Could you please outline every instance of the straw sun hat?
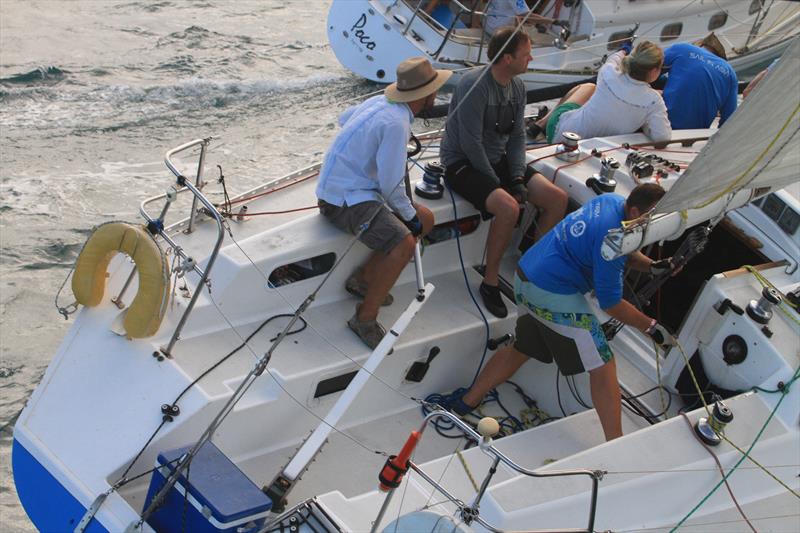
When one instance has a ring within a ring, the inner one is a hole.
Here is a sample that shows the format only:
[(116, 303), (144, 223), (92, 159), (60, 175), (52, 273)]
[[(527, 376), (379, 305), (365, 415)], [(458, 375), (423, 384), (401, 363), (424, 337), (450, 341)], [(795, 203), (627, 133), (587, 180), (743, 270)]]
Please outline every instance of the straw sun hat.
[(443, 86), (452, 75), (452, 71), (434, 69), (429, 61), (423, 57), (412, 57), (399, 64), (396, 71), (397, 81), (389, 85), (385, 90), (386, 97), (395, 102), (408, 103), (425, 97), (433, 93)]

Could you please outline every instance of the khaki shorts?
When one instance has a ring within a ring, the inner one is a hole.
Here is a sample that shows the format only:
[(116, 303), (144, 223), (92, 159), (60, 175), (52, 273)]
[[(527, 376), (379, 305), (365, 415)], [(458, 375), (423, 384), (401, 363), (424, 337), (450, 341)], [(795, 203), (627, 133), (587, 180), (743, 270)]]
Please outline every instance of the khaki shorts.
[[(382, 203), (373, 201), (364, 202), (351, 206), (336, 206), (319, 199), (318, 204), (322, 215), (336, 227), (341, 230), (355, 235), (359, 233), (363, 225), (369, 223), (368, 228), (361, 235), (359, 240), (369, 248), (387, 254), (403, 240), (411, 232), (401, 220)], [(370, 218), (375, 215), (370, 224)]]

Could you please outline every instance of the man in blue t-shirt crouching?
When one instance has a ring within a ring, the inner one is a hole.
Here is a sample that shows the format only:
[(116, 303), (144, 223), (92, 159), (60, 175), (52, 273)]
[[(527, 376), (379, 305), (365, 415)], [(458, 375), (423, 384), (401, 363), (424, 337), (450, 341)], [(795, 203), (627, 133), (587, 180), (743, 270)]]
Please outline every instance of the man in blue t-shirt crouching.
[(589, 371), (591, 395), (607, 441), (621, 436), (621, 398), (614, 359), (599, 322), (587, 304), (583, 294), (594, 290), (600, 307), (612, 317), (649, 335), (661, 345), (674, 345), (675, 340), (664, 327), (622, 298), (624, 271), (627, 263), (636, 270), (658, 274), (671, 270), (671, 260), (654, 261), (638, 251), (611, 261), (605, 261), (601, 255), (602, 240), (610, 229), (619, 228), (623, 220), (634, 220), (651, 210), (665, 192), (659, 185), (649, 183), (637, 186), (626, 199), (616, 194), (602, 194), (567, 216), (522, 256), (515, 275), (514, 288), (518, 311), (514, 344), (503, 348), (496, 353), (481, 372), (471, 389), (459, 398), (451, 398), (449, 408), (459, 414), (465, 414), (477, 406), (491, 389), (508, 379), (531, 357), (546, 363), (554, 361), (565, 376)]

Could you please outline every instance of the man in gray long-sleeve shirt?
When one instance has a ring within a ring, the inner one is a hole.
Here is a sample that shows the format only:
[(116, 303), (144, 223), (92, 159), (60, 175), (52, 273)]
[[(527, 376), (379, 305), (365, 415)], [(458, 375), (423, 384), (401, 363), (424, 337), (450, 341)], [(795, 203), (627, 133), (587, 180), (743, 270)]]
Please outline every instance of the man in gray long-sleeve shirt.
[(529, 201), (540, 209), (536, 238), (543, 235), (563, 217), (567, 203), (567, 194), (525, 165), (524, 109), (526, 101), (524, 83), (515, 76), (526, 72), (531, 56), (531, 44), (528, 35), (508, 27), (495, 32), (488, 46), (488, 56), (494, 60), (490, 66), (464, 75), (453, 94), (440, 153), (446, 171), (445, 176), (448, 185), (482, 212), (485, 218), (495, 216), (487, 237), (486, 267), (480, 292), (486, 308), (497, 317), (506, 317), (507, 311), (498, 290), (500, 261), (511, 239), (519, 214), (520, 204)]

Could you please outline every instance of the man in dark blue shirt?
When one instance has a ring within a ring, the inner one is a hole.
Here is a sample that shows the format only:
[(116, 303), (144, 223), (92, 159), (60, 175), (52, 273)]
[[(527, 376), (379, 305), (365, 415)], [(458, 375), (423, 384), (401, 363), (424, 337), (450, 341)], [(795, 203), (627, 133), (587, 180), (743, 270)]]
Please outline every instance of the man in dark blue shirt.
[(671, 260), (654, 261), (638, 251), (611, 261), (605, 261), (600, 252), (603, 240), (609, 229), (620, 227), (623, 220), (637, 219), (650, 210), (665, 193), (659, 185), (648, 183), (637, 186), (626, 199), (616, 194), (604, 194), (592, 200), (566, 217), (524, 254), (519, 262), (514, 282), (515, 299), (518, 305), (515, 343), (499, 350), (482, 370), (471, 389), (461, 396), (453, 395), (447, 399), (447, 407), (459, 414), (465, 414), (480, 404), (486, 393), (509, 378), (531, 357), (546, 363), (555, 361), (562, 374), (569, 375), (589, 371), (591, 396), (607, 441), (621, 436), (621, 397), (613, 355), (604, 335), (600, 323), (585, 300), (584, 294), (594, 290), (601, 308), (612, 317), (649, 335), (659, 344), (672, 345), (676, 341), (665, 328), (622, 298), (623, 277), (626, 264), (635, 270), (657, 274), (671, 270)]
[(668, 69), (668, 77), (663, 92), (663, 97), (667, 107), (669, 120), (673, 129), (696, 129), (709, 128), (719, 112), (721, 126), (737, 108), (738, 79), (734, 70), (727, 62), (724, 48), (712, 32), (696, 46), (688, 43), (679, 43), (666, 48), (664, 56), (664, 67)]

